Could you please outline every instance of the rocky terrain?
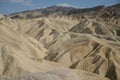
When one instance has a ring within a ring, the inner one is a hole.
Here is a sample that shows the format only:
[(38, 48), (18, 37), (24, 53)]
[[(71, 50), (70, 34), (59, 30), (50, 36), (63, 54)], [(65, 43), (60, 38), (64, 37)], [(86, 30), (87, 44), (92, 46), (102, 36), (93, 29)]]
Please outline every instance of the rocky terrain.
[(120, 80), (120, 21), (119, 23), (120, 17), (120, 3), (112, 6), (107, 7), (103, 6), (104, 5), (91, 8), (83, 9), (70, 7), (54, 6), (46, 8), (28, 11), (20, 12), (8, 15), (0, 15), (0, 80)]

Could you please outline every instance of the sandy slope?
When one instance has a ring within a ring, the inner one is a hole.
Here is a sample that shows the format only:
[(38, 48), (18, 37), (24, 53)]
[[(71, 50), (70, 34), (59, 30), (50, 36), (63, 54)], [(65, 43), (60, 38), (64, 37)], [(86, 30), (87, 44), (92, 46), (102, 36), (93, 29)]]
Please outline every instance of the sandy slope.
[(47, 18), (42, 18), (30, 19), (26, 20), (22, 19), (18, 20), (20, 19), (15, 20), (17, 19), (11, 20), (12, 19), (7, 20), (9, 19), (0, 21), (2, 25), (8, 26), (19, 32), (23, 34), (27, 34), (31, 36), (44, 44), (48, 43), (54, 39), (60, 34), (62, 34), (62, 33), (67, 31), (75, 25), (79, 23), (79, 21), (78, 20), (74, 20), (71, 18), (66, 17), (58, 18), (60, 17), (53, 18), (55, 17), (51, 17)]
[(48, 51), (42, 46), (44, 45), (42, 45), (34, 39), (28, 36), (24, 36), (18, 33), (17, 33), (10, 28), (5, 26), (0, 26), (0, 74), (11, 77), (13, 76), (17, 76), (23, 73), (28, 72), (43, 72), (47, 71), (52, 70), (63, 68), (62, 66), (56, 63), (52, 63), (48, 61), (43, 60), (41, 59), (47, 55), (45, 53)]
[(118, 80), (120, 79), (119, 74), (120, 76), (120, 58), (119, 54), (120, 50), (120, 38), (116, 30), (113, 26), (109, 25), (108, 26), (105, 22), (101, 22), (94, 19), (85, 19), (78, 21), (77, 19), (73, 19), (69, 17), (58, 17), (56, 18), (50, 17), (46, 18), (24, 19), (6, 19), (0, 20), (0, 72), (1, 76), (0, 78), (3, 80), (7, 78), (9, 78), (13, 80), (108, 80), (107, 78), (111, 79), (112, 80)]
[[(87, 20), (89, 21), (85, 21), (80, 24), (77, 25), (70, 29), (70, 32), (67, 32), (63, 35), (62, 35), (52, 42), (46, 45), (46, 49), (47, 48), (49, 52), (45, 59), (63, 64), (71, 68), (83, 70), (105, 76), (111, 79), (112, 80), (118, 80), (120, 79), (119, 74), (120, 76), (120, 54), (119, 56), (120, 48), (120, 38), (117, 34), (116, 30), (110, 26), (104, 24), (104, 22), (102, 23), (92, 20)], [(94, 25), (95, 24), (97, 25)]]

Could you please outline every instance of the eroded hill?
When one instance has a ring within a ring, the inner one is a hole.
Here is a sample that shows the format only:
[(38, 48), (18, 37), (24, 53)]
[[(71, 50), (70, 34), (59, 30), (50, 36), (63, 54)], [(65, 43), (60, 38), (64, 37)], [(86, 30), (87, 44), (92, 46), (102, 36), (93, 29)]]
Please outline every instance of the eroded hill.
[[(37, 11), (28, 11), (14, 14), (7, 16), (3, 16), (0, 20), (0, 79), (3, 80), (120, 80), (120, 30), (119, 15), (118, 11), (120, 5), (119, 4), (109, 7), (100, 6), (92, 8), (84, 9), (68, 8), (60, 7), (56, 6), (43, 9)], [(98, 14), (98, 11), (103, 12), (103, 14)], [(28, 18), (28, 13), (31, 14)], [(116, 15), (113, 15), (113, 11), (114, 13)], [(20, 17), (22, 14), (22, 18)], [(92, 13), (92, 18), (91, 16)]]

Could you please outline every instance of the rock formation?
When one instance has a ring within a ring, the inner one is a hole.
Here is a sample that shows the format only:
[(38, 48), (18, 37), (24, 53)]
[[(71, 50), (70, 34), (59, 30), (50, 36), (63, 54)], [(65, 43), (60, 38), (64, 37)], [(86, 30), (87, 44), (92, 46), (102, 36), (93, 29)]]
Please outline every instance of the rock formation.
[[(54, 6), (43, 9), (38, 10), (26, 11), (9, 15), (4, 16), (0, 21), (0, 80), (120, 80), (120, 32), (119, 13), (119, 4), (109, 7), (101, 6), (93, 7), (95, 8), (80, 9), (69, 7)], [(102, 12), (104, 13), (97, 13)]]

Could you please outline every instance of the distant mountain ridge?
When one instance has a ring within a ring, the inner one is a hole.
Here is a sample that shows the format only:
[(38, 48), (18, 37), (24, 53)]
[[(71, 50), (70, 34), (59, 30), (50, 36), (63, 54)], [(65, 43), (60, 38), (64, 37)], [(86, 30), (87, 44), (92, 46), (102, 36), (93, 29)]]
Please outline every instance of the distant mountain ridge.
[[(98, 6), (90, 8), (83, 8), (85, 9), (79, 8), (69, 7), (57, 6), (53, 6), (45, 8), (38, 9), (34, 10), (30, 10), (21, 12), (14, 13), (7, 16), (11, 17), (12, 19), (21, 18), (27, 18), (29, 19), (39, 17), (47, 16), (55, 14), (60, 15), (69, 15), (67, 16), (72, 15), (77, 15), (75, 14), (80, 15), (89, 15), (94, 17), (94, 16), (98, 15), (102, 16), (106, 17), (105, 16), (109, 17), (110, 16), (114, 16), (115, 14), (118, 16), (120, 14), (116, 14), (118, 13), (120, 12), (119, 8), (120, 10), (120, 4), (116, 4), (116, 5), (106, 7), (103, 5)], [(114, 12), (118, 12), (116, 13), (114, 13)], [(114, 10), (116, 11), (113, 11)]]

